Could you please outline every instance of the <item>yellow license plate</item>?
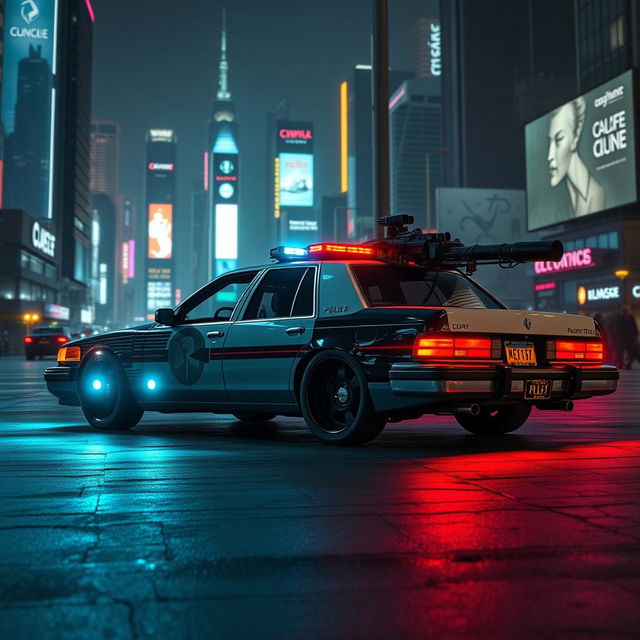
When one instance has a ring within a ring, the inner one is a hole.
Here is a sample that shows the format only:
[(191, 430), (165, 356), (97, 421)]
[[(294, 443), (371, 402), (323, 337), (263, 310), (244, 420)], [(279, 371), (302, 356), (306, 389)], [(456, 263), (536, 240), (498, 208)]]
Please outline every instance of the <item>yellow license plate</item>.
[(515, 366), (537, 366), (537, 362), (533, 343), (527, 342), (505, 342), (506, 355), (508, 364)]

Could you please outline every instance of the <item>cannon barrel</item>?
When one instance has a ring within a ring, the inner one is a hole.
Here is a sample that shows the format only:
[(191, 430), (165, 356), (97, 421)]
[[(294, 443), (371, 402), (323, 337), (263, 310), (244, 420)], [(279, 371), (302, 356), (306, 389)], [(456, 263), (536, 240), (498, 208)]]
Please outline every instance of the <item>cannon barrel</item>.
[(552, 241), (520, 242), (511, 244), (456, 246), (441, 246), (436, 258), (445, 261), (457, 261), (461, 260), (473, 262), (478, 261), (516, 262), (550, 261), (557, 262), (562, 258), (564, 251), (563, 243), (557, 239)]

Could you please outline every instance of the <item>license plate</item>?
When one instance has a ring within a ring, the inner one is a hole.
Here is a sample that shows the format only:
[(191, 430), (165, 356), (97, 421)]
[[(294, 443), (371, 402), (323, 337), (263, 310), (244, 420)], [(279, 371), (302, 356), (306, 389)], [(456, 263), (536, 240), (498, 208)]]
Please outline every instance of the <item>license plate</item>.
[(537, 362), (533, 343), (529, 342), (505, 342), (506, 355), (508, 364), (515, 366), (536, 366)]
[(551, 395), (551, 380), (525, 380), (524, 394), (524, 398), (533, 400), (542, 399), (549, 399)]
[(49, 344), (49, 340), (47, 339), (40, 339), (39, 342), (39, 344)]

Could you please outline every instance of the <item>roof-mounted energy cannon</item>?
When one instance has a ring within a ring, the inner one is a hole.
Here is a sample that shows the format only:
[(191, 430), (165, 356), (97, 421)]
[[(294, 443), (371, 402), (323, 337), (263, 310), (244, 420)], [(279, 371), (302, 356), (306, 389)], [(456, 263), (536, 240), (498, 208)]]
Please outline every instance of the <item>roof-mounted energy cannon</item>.
[(387, 228), (387, 238), (373, 240), (364, 244), (375, 248), (380, 258), (394, 262), (405, 263), (413, 263), (434, 268), (465, 268), (468, 273), (473, 273), (478, 263), (485, 264), (497, 264), (504, 268), (510, 268), (522, 263), (538, 261), (559, 261), (565, 252), (562, 244), (559, 240), (549, 241), (508, 243), (492, 245), (477, 245), (465, 246), (458, 240), (452, 240), (449, 233), (424, 233), (419, 229), (408, 230), (408, 225), (413, 224), (413, 217), (406, 215), (395, 215), (378, 219), (378, 223)]

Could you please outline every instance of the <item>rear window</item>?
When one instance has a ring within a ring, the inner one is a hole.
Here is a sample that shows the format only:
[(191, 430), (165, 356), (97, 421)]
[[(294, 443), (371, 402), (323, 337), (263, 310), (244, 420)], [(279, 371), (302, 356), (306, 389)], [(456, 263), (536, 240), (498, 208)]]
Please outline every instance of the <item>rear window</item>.
[(443, 271), (430, 271), (420, 267), (385, 265), (351, 265), (352, 270), (369, 305), (374, 307), (387, 306), (431, 306), (477, 308), (504, 308), (492, 298), (473, 282), (459, 273)]
[(37, 327), (32, 330), (32, 334), (39, 334), (60, 335), (66, 333), (63, 327)]

